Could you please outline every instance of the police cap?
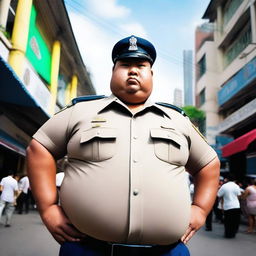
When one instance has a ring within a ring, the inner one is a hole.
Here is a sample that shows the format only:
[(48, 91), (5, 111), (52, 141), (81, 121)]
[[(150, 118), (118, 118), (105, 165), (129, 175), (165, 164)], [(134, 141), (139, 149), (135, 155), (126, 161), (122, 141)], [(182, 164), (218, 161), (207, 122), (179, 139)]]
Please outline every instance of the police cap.
[(156, 58), (156, 51), (152, 43), (142, 38), (135, 36), (131, 36), (123, 39), (117, 42), (113, 48), (112, 53), (112, 59), (115, 64), (117, 60), (132, 58), (136, 58), (148, 60), (152, 66)]

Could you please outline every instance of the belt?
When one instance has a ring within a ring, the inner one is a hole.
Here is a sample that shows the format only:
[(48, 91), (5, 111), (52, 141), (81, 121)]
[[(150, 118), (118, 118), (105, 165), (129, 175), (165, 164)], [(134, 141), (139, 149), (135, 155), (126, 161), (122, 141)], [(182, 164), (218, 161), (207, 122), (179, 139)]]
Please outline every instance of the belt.
[(104, 253), (104, 255), (115, 256), (126, 256), (130, 255), (135, 256), (147, 255), (147, 256), (160, 254), (164, 254), (164, 253), (169, 251), (177, 246), (180, 242), (179, 240), (175, 243), (168, 245), (148, 245), (130, 244), (114, 243), (98, 240), (94, 238), (88, 236), (83, 239), (82, 244), (83, 244), (92, 248), (96, 250), (98, 250)]

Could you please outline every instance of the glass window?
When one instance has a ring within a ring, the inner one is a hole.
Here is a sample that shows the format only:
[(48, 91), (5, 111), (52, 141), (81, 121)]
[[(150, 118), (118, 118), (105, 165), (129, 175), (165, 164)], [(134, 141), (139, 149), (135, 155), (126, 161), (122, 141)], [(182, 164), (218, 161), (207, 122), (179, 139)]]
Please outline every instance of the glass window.
[(224, 26), (226, 25), (233, 16), (236, 11), (241, 4), (242, 4), (243, 0), (230, 0), (229, 2), (228, 0), (223, 9), (223, 20)]
[(199, 102), (200, 106), (204, 104), (205, 102), (205, 88), (200, 92), (199, 97)]
[(60, 104), (63, 108), (66, 104), (65, 103), (65, 96), (67, 84), (68, 84), (67, 81), (66, 77), (63, 75), (59, 75), (58, 85), (57, 100), (58, 104)]
[(15, 17), (16, 10), (17, 8), (18, 0), (12, 0), (10, 4), (8, 16), (7, 20), (6, 29), (6, 34), (7, 38), (11, 38), (11, 36), (13, 28)]
[(199, 79), (206, 71), (206, 59), (205, 54), (198, 63), (198, 65)]
[(238, 35), (234, 36), (235, 40), (231, 43), (230, 47), (228, 47), (224, 53), (224, 67), (228, 66), (251, 42), (252, 41), (251, 28), (251, 27), (248, 21), (245, 27)]

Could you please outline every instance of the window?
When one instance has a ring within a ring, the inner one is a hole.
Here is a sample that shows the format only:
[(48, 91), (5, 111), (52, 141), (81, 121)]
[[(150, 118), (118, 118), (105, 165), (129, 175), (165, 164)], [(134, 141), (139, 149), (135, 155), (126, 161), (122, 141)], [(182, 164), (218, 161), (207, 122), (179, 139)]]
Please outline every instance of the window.
[(12, 0), (10, 4), (8, 15), (5, 31), (6, 31), (6, 36), (9, 38), (11, 38), (11, 36), (14, 24), (15, 17), (18, 1), (19, 0)]
[(198, 63), (198, 67), (199, 79), (206, 71), (206, 59), (205, 54)]
[(228, 0), (223, 9), (223, 22), (224, 26), (226, 25), (233, 16), (236, 11), (242, 3), (244, 1), (242, 0), (230, 0), (229, 2)]
[(239, 34), (234, 36), (235, 39), (232, 43), (231, 41), (230, 47), (227, 48), (224, 53), (224, 67), (227, 67), (251, 42), (252, 41), (251, 28), (249, 21), (248, 21), (244, 28)]
[(205, 102), (205, 88), (200, 92), (199, 97), (199, 106), (203, 105)]
[(62, 107), (66, 105), (65, 98), (66, 93), (67, 81), (66, 77), (62, 74), (60, 75), (59, 76), (58, 84), (57, 101), (60, 105)]

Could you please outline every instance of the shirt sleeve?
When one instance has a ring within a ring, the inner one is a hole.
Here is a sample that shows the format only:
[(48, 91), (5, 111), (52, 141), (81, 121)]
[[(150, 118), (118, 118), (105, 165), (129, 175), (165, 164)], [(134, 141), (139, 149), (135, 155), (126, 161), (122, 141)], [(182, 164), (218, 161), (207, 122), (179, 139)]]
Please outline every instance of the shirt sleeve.
[(15, 185), (15, 186), (14, 190), (17, 191), (19, 190), (18, 186), (18, 182), (16, 180)]
[(193, 174), (194, 174), (200, 170), (212, 161), (217, 155), (214, 149), (208, 144), (203, 136), (192, 124), (188, 119), (189, 138), (190, 142), (189, 157), (186, 167), (192, 175)]
[(223, 195), (223, 189), (221, 187), (218, 191), (217, 195), (218, 197), (222, 197)]
[(65, 156), (67, 152), (68, 132), (68, 126), (70, 118), (72, 111), (73, 107), (70, 107), (56, 114), (47, 121), (33, 136), (33, 138), (39, 142), (41, 144), (53, 155), (55, 159), (59, 159)]

